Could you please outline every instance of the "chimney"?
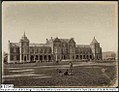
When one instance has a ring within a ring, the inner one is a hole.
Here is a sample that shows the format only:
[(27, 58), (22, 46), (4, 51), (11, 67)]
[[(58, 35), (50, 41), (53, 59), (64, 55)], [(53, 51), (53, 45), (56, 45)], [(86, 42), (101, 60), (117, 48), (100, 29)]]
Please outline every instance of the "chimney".
[(10, 43), (10, 40), (7, 41)]
[(46, 39), (46, 43), (48, 43), (48, 39)]
[(51, 40), (53, 40), (53, 37), (51, 37)]

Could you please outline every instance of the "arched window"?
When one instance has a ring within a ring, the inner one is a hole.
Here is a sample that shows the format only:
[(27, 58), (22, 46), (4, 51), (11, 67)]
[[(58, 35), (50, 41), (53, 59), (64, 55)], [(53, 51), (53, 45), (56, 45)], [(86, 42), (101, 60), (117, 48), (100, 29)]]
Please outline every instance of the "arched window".
[(17, 57), (15, 56), (12, 58), (15, 60), (17, 60)]
[(79, 55), (76, 55), (76, 59), (79, 59)]
[(15, 49), (14, 47), (13, 52), (16, 52), (16, 48)]
[(83, 55), (84, 60), (85, 59), (85, 55)]
[(82, 55), (80, 55), (80, 59), (82, 59)]
[(92, 55), (90, 55), (90, 59), (92, 59)]
[(32, 49), (31, 47), (30, 52), (33, 53), (34, 51), (33, 47)]
[(28, 60), (27, 59), (26, 55), (25, 57), (24, 55), (24, 61)]
[(64, 54), (64, 59), (66, 59), (65, 55)]
[(50, 55), (48, 56), (49, 60), (51, 60), (51, 56)]
[(50, 48), (48, 52), (51, 53), (51, 49)]
[(38, 60), (38, 55), (36, 55), (35, 60)]
[(44, 53), (48, 52), (47, 51), (46, 47), (44, 50)]
[(34, 56), (32, 55), (31, 54), (30, 60), (33, 61), (34, 60)]
[(47, 60), (47, 56), (45, 54), (44, 59), (45, 60)]
[(43, 49), (40, 49), (40, 53), (43, 53)]
[(87, 56), (87, 60), (89, 58), (88, 54)]
[(36, 51), (38, 54), (39, 50), (38, 47)]
[(44, 59), (43, 58), (42, 54), (41, 56), (40, 54), (40, 60)]

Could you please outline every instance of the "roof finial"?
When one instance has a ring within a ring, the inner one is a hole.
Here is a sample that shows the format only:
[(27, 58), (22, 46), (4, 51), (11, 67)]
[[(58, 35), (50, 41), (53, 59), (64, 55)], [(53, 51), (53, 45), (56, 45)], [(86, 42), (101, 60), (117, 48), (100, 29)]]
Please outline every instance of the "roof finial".
[(25, 30), (24, 33), (24, 38), (26, 35), (25, 34)]
[(91, 43), (92, 44), (97, 43), (99, 42), (95, 39), (95, 35)]

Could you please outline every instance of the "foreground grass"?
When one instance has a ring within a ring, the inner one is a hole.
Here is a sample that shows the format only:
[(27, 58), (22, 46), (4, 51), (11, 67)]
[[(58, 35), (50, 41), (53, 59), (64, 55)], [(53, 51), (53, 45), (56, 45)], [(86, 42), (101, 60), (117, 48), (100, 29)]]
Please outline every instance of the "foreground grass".
[[(51, 67), (42, 67), (42, 68), (39, 66), (44, 66), (44, 65), (48, 66), (52, 65), (56, 66), (55, 64), (50, 62), (50, 63), (42, 63), (34, 64), (36, 63), (24, 64), (25, 65), (21, 64), (9, 65), (5, 65), (4, 74), (6, 75), (19, 74), (18, 72), (10, 73), (12, 72), (8, 69), (6, 68), (12, 68), (29, 69), (34, 69), (34, 73), (37, 74), (45, 74), (49, 76), (53, 76), (50, 78), (35, 78), (32, 76), (24, 77), (26, 76), (21, 77), (5, 78), (3, 82), (9, 84), (7, 83), (14, 84), (16, 86), (32, 86), (30, 87), (37, 86), (53, 86), (51, 87), (58, 86), (110, 86), (111, 84), (110, 85), (111, 80), (113, 80), (116, 76), (116, 67), (114, 66), (87, 66), (80, 66), (74, 67), (73, 71), (73, 75), (59, 75), (57, 71), (57, 68)], [(106, 69), (105, 74), (110, 78), (107, 78), (101, 70), (103, 68), (104, 68)], [(61, 65), (68, 64), (67, 62), (63, 62), (58, 65)], [(63, 73), (66, 69), (61, 69)], [(36, 68), (31, 68), (34, 67)], [(14, 70), (16, 69), (11, 69)]]

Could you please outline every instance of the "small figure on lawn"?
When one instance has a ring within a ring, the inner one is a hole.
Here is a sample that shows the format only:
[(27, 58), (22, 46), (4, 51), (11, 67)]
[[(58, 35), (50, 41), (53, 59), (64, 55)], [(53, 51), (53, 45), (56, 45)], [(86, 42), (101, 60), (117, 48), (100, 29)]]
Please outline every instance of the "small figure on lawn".
[(73, 64), (70, 60), (69, 66), (70, 64), (70, 71), (72, 75), (73, 65)]
[(59, 69), (57, 69), (58, 74), (62, 76), (63, 74), (63, 72)]
[(68, 68), (64, 73), (64, 75), (69, 75), (68, 70)]
[(57, 69), (58, 73), (62, 73), (63, 72), (59, 69)]

